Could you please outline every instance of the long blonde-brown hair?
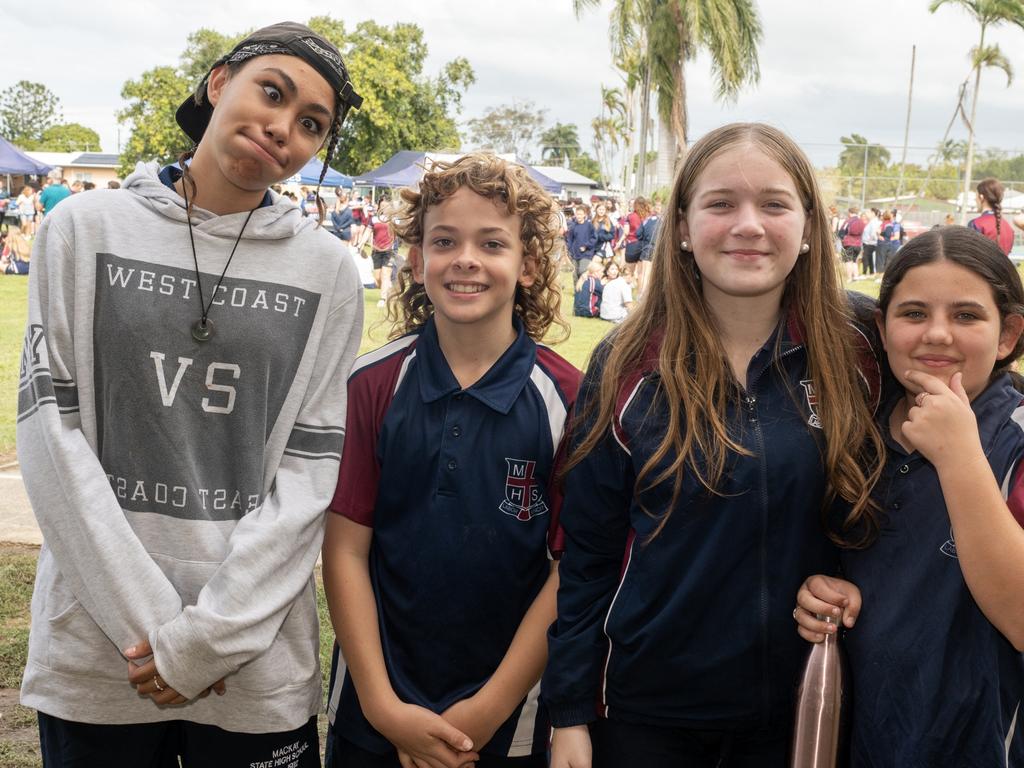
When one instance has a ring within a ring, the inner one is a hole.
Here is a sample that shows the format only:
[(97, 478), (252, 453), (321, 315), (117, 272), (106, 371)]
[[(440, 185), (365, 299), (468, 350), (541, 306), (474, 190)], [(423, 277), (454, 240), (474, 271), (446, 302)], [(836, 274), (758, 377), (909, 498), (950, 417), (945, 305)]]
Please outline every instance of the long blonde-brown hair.
[[(717, 494), (729, 452), (749, 453), (731, 437), (726, 419), (727, 405), (738, 394), (714, 320), (703, 297), (698, 270), (692, 253), (680, 251), (679, 227), (700, 176), (711, 160), (728, 149), (749, 146), (777, 162), (792, 178), (809, 220), (808, 253), (801, 255), (786, 281), (781, 310), (799, 321), (805, 336), (809, 376), (814, 382), (825, 445), (822, 456), (827, 478), (823, 513), (838, 495), (852, 508), (839, 531), (828, 530), (835, 541), (851, 546), (865, 546), (877, 533), (876, 511), (869, 494), (881, 471), (884, 449), (860, 375), (852, 314), (842, 290), (828, 222), (813, 168), (803, 152), (781, 131), (760, 123), (728, 124), (709, 133), (691, 147), (677, 177), (653, 250), (653, 271), (644, 299), (607, 342), (598, 396), (583, 420), (595, 419), (570, 458), (567, 469), (581, 461), (613, 426), (617, 396), (626, 376), (647, 366), (659, 374), (660, 396), (667, 409), (667, 430), (656, 450), (636, 477), (635, 493), (672, 479), (675, 485), (668, 509), (648, 511), (660, 519), (652, 538), (661, 532), (678, 499), (687, 470), (712, 494)], [(655, 466), (671, 456), (669, 465), (655, 475)]]
[[(481, 152), (468, 154), (452, 162), (437, 161), (421, 180), (417, 188), (401, 189), (401, 208), (393, 214), (391, 225), (396, 235), (408, 245), (422, 247), (426, 211), (450, 197), (463, 187), (491, 200), (508, 214), (521, 217), (520, 236), (525, 256), (533, 259), (533, 283), (529, 287), (517, 284), (513, 311), (521, 318), (528, 335), (540, 342), (553, 324), (563, 331), (557, 338), (568, 337), (569, 326), (560, 313), (561, 293), (557, 269), (561, 239), (557, 209), (553, 200), (523, 168), (491, 154)], [(392, 324), (391, 338), (414, 331), (426, 323), (433, 312), (433, 306), (422, 284), (413, 279), (411, 264), (406, 263), (398, 273), (397, 288), (388, 299), (388, 319)]]

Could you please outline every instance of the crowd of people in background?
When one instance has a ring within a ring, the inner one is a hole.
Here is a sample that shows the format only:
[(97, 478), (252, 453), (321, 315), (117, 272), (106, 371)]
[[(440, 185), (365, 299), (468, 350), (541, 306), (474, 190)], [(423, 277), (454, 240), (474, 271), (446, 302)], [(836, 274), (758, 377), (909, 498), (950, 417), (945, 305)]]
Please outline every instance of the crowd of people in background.
[[(572, 270), (575, 294), (574, 315), (621, 322), (645, 290), (651, 255), (662, 213), (662, 202), (639, 196), (629, 202), (613, 199), (572, 200), (560, 210), (565, 248), (563, 268)], [(298, 206), (304, 216), (320, 217), (336, 236), (348, 244), (364, 287), (381, 289), (380, 306), (384, 306), (394, 279), (403, 262), (398, 242), (390, 228), (391, 199), (384, 197), (363, 197), (341, 187), (335, 189), (335, 201), (329, 210), (315, 191), (304, 185), (296, 192), (275, 184), (272, 189)], [(889, 209), (849, 207), (844, 218), (834, 205), (829, 208), (831, 228), (846, 282), (869, 280), (880, 283), (887, 264), (908, 238), (900, 209)], [(32, 239), (42, 218), (66, 197), (97, 188), (93, 181), (69, 180), (51, 172), (43, 185), (30, 181), (16, 195), (0, 181), (0, 214), (15, 226), (5, 226), (0, 234), (0, 274), (29, 274)], [(979, 214), (968, 225), (996, 242), (1009, 255), (1014, 243), (1013, 225), (1002, 215), (1003, 184), (992, 177), (978, 183), (976, 201)], [(614, 280), (615, 286), (606, 300), (603, 287)], [(955, 224), (954, 215), (946, 214), (944, 225)], [(106, 186), (115, 190), (121, 184), (113, 179)]]
[[(31, 181), (23, 185), (17, 195), (0, 180), (0, 221), (4, 222), (0, 229), (0, 274), (25, 275), (29, 274), (32, 240), (43, 218), (61, 202), (72, 195), (96, 189), (96, 185), (92, 181), (75, 180), (70, 182), (57, 171), (48, 174), (44, 184)], [(120, 185), (118, 181), (111, 180), (107, 188), (117, 189)]]
[(618, 200), (594, 200), (591, 205), (578, 200), (561, 210), (565, 246), (565, 268), (572, 271), (574, 278), (574, 314), (581, 317), (595, 317), (617, 323), (624, 319), (646, 287), (647, 271), (662, 212), (662, 202), (639, 197), (629, 202), (628, 208)]

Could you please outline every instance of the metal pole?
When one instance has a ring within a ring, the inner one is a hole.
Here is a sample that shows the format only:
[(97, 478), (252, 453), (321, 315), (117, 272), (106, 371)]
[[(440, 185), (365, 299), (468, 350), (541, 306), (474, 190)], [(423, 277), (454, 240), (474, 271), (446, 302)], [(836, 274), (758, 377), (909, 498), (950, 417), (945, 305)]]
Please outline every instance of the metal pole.
[(868, 162), (868, 150), (869, 144), (864, 144), (864, 155), (863, 166), (862, 181), (861, 210), (864, 210), (866, 202), (866, 186)]
[(911, 116), (912, 98), (916, 58), (916, 45), (912, 45), (912, 58), (906, 117), (904, 141), (900, 169), (900, 177), (897, 190), (895, 205), (899, 207), (900, 197), (903, 191), (905, 167)]

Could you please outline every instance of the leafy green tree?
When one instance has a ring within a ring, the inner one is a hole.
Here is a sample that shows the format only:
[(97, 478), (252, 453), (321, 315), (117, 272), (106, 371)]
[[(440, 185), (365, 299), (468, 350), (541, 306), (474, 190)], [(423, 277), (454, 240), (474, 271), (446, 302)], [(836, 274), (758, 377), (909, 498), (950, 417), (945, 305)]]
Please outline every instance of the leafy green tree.
[(33, 148), (41, 151), (60, 152), (82, 152), (89, 151), (96, 152), (100, 151), (100, 140), (97, 132), (78, 123), (66, 123), (52, 126), (45, 131), (40, 139)]
[(253, 30), (249, 30), (235, 35), (226, 35), (208, 28), (201, 28), (188, 36), (186, 49), (180, 56), (179, 72), (193, 87), (198, 84), (220, 57), (230, 50)]
[(564, 124), (556, 122), (556, 124), (542, 132), (539, 138), (542, 160), (548, 165), (562, 165), (566, 160), (570, 161), (582, 153), (578, 135), (578, 127), (574, 124)]
[[(457, 58), (443, 65), (436, 78), (422, 74), (428, 51), (421, 28), (413, 24), (395, 24), (389, 27), (370, 22), (361, 22), (349, 36), (342, 21), (320, 15), (309, 20), (308, 26), (335, 44), (342, 53), (356, 89), (364, 98), (362, 110), (350, 112), (341, 133), (333, 165), (344, 173), (357, 174), (377, 166), (401, 149), (458, 149), (459, 137), (453, 114), (461, 108), (461, 94), (476, 79), (467, 59)], [(119, 119), (132, 125), (132, 135), (122, 154), (122, 172), (128, 172), (138, 160), (155, 158), (165, 163), (175, 158), (191, 144), (175, 123), (174, 114), (179, 104), (200, 81), (215, 61), (249, 32), (227, 35), (205, 28), (192, 33), (176, 67), (157, 67), (126, 83), (121, 95), (130, 104), (118, 114)]]
[(934, 157), (938, 162), (945, 163), (960, 162), (966, 157), (967, 149), (967, 142), (962, 140), (947, 139), (937, 144)]
[(479, 147), (502, 153), (514, 153), (524, 158), (528, 158), (530, 146), (544, 122), (545, 110), (536, 108), (531, 101), (489, 108), (481, 117), (470, 120), (468, 124), (470, 141)]
[(460, 57), (446, 63), (437, 77), (424, 77), (423, 70), (428, 51), (421, 28), (413, 24), (397, 23), (388, 28), (367, 20), (357, 26), (349, 44), (341, 48), (352, 79), (364, 102), (361, 110), (351, 112), (341, 138), (336, 165), (344, 172), (357, 174), (378, 166), (400, 150), (459, 150), (460, 140), (454, 116), (461, 108), (461, 95), (475, 80), (475, 75), (467, 60)]
[[(979, 44), (970, 51), (974, 83), (969, 124), (967, 155), (963, 183), (963, 194), (965, 199), (970, 199), (975, 138), (977, 127), (976, 119), (979, 88), (982, 69), (988, 67), (1000, 68), (1006, 74), (1008, 87), (1012, 82), (1013, 72), (1009, 61), (997, 45), (986, 45), (985, 36), (988, 27), (1008, 22), (1024, 30), (1024, 0), (932, 0), (928, 9), (933, 13), (946, 4), (954, 4), (966, 10), (980, 26)], [(965, 205), (961, 213), (961, 224), (966, 222), (967, 211)]]
[(860, 176), (863, 172), (865, 164), (865, 153), (867, 158), (867, 167), (869, 171), (873, 169), (884, 169), (890, 161), (891, 155), (889, 151), (881, 145), (871, 143), (864, 137), (853, 132), (849, 137), (844, 136), (839, 139), (844, 146), (839, 157), (839, 168), (844, 174)]
[(122, 149), (119, 173), (124, 177), (134, 169), (136, 162), (155, 159), (162, 163), (170, 163), (193, 144), (175, 122), (175, 111), (194, 86), (175, 68), (168, 66), (159, 66), (143, 73), (139, 79), (126, 82), (122, 89), (121, 95), (129, 104), (117, 114), (118, 120), (132, 124), (132, 133), (127, 143)]
[(593, 180), (603, 183), (601, 168), (598, 162), (587, 153), (580, 153), (570, 161), (570, 169)]
[(28, 148), (41, 139), (46, 130), (61, 120), (60, 101), (44, 84), (22, 80), (0, 93), (0, 135), (9, 141)]

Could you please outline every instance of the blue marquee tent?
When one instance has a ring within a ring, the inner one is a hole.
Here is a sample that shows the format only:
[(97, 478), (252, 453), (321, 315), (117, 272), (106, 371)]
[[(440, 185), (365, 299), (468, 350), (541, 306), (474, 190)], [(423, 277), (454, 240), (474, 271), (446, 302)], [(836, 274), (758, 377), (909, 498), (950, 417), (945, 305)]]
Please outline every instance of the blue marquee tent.
[[(355, 177), (354, 184), (358, 186), (381, 187), (402, 187), (414, 185), (421, 179), (425, 168), (435, 161), (453, 161), (462, 155), (458, 154), (433, 153), (420, 151), (400, 151), (376, 169)], [(509, 160), (523, 167), (531, 177), (539, 183), (546, 191), (555, 194), (561, 191), (561, 185), (545, 176), (517, 158), (510, 155), (500, 155), (505, 159)]]
[(49, 172), (53, 167), (36, 161), (26, 155), (4, 139), (0, 137), (0, 174), (21, 175), (41, 175)]
[[(307, 185), (314, 185), (318, 183), (323, 164), (319, 158), (314, 156), (296, 175), (286, 181), (290, 183), (297, 183)], [(322, 184), (326, 187), (336, 187), (353, 188), (353, 177), (342, 174), (329, 166)]]

